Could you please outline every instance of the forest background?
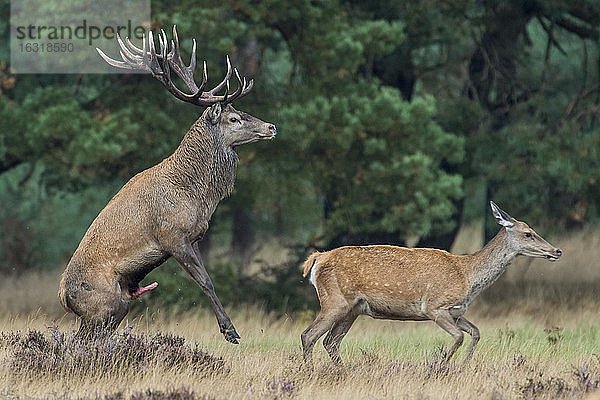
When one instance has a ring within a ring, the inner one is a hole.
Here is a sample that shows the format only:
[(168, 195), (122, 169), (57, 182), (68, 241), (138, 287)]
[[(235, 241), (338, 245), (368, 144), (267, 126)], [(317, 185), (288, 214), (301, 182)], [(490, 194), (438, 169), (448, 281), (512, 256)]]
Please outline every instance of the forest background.
[[(281, 314), (314, 307), (315, 297), (298, 270), (309, 251), (343, 245), (384, 243), (435, 247), (463, 252), (476, 250), (499, 229), (490, 216), (486, 201), (492, 199), (513, 216), (526, 222), (559, 247), (561, 239), (596, 237), (600, 215), (600, 4), (596, 1), (363, 1), (354, 0), (308, 1), (188, 1), (152, 2), (152, 29), (178, 27), (184, 53), (190, 49), (192, 37), (198, 40), (198, 58), (207, 60), (210, 77), (219, 80), (227, 53), (243, 75), (255, 78), (255, 89), (235, 106), (279, 127), (276, 140), (239, 147), (240, 162), (235, 193), (218, 207), (203, 245), (207, 265), (221, 299), (227, 304), (252, 303)], [(146, 75), (17, 75), (10, 73), (9, 34), (10, 2), (0, 1), (0, 275), (43, 273), (57, 279), (89, 224), (114, 193), (133, 175), (159, 162), (172, 152), (201, 110), (172, 98), (157, 81)], [(171, 260), (148, 277), (161, 285), (140, 304), (191, 310), (206, 299)], [(591, 277), (571, 268), (571, 278), (589, 281)], [(572, 267), (565, 252), (562, 268)], [(597, 261), (587, 258), (588, 268), (597, 267)], [(543, 281), (542, 273), (528, 278)]]

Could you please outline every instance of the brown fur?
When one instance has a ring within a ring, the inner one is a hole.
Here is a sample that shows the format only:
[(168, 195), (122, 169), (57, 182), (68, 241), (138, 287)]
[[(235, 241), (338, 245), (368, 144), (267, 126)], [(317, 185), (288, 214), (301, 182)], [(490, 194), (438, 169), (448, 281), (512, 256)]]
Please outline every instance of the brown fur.
[(501, 229), (497, 236), (480, 251), (470, 255), (456, 255), (442, 250), (427, 248), (408, 248), (385, 245), (340, 247), (327, 252), (311, 254), (303, 266), (304, 277), (310, 275), (321, 305), (321, 310), (315, 321), (301, 334), (305, 361), (310, 364), (313, 344), (324, 334), (328, 333), (323, 343), (334, 362), (339, 362), (339, 344), (359, 314), (365, 314), (375, 318), (402, 320), (432, 320), (454, 337), (455, 342), (446, 358), (450, 359), (463, 340), (463, 331), (471, 334), (473, 338), (466, 358), (470, 357), (479, 338), (479, 330), (463, 316), (470, 302), (483, 290), (494, 282), (506, 269), (513, 258), (519, 254), (557, 259), (562, 252), (549, 244), (524, 223), (515, 220), (504, 213), (511, 221), (501, 218), (500, 223), (512, 226)]
[(303, 276), (306, 277), (309, 273), (312, 268), (313, 267), (316, 260), (321, 254), (319, 251), (312, 253), (307, 259), (303, 266)]
[[(405, 304), (423, 301), (430, 307), (438, 307), (456, 303), (465, 296), (468, 286), (468, 279), (465, 272), (460, 267), (461, 258), (442, 250), (405, 248), (385, 245), (375, 246), (348, 246), (339, 248), (317, 255), (312, 255), (314, 261), (319, 261), (315, 275), (319, 293), (339, 293), (349, 305), (356, 303), (357, 299), (368, 298), (370, 307), (398, 309)], [(437, 287), (447, 287), (441, 295), (433, 295)], [(416, 268), (421, 265), (427, 265), (427, 268)]]
[(228, 104), (224, 109), (218, 104), (206, 110), (190, 129), (175, 152), (160, 163), (134, 176), (109, 202), (89, 227), (63, 273), (59, 290), (60, 303), (81, 318), (81, 331), (87, 333), (93, 330), (114, 330), (127, 313), (129, 304), (142, 279), (172, 255), (201, 287), (210, 299), (221, 330), (229, 341), (236, 342), (239, 337), (214, 291), (211, 280), (203, 266), (197, 246), (208, 227), (210, 219), (219, 201), (230, 194), (233, 189), (237, 161), (236, 146), (262, 139), (270, 139), (276, 134), (274, 126), (235, 109)]

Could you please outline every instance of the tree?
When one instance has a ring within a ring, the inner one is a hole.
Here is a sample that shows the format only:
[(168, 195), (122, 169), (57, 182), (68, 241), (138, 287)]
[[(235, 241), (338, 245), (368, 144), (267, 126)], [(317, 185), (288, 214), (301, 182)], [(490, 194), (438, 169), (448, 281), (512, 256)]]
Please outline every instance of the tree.
[[(245, 270), (248, 258), (267, 235), (287, 243), (330, 247), (347, 243), (404, 242), (408, 237), (419, 236), (422, 244), (451, 245), (458, 223), (483, 214), (483, 197), (489, 196), (529, 222), (556, 221), (553, 230), (571, 229), (599, 219), (598, 204), (599, 85), (598, 5), (593, 1), (425, 1), (413, 2), (338, 0), (324, 2), (271, 0), (260, 2), (243, 0), (152, 3), (154, 28), (178, 26), (184, 51), (190, 51), (192, 37), (198, 38), (198, 55), (209, 62), (208, 71), (223, 70), (226, 52), (243, 75), (253, 76), (257, 83), (252, 93), (240, 102), (239, 108), (277, 124), (279, 133), (275, 141), (241, 149), (237, 192), (217, 210), (212, 223), (212, 245), (236, 248), (238, 278)], [(34, 206), (19, 205), (19, 190), (0, 190), (17, 214), (17, 225), (57, 212), (83, 229), (96, 211), (125, 180), (169, 154), (200, 111), (171, 98), (156, 81), (144, 76), (60, 76), (10, 75), (8, 67), (8, 23), (0, 22), (0, 145), (0, 179), (9, 187), (36, 194)], [(75, 231), (63, 237), (63, 248), (73, 249), (79, 239)], [(8, 0), (0, 1), (0, 21), (8, 21)], [(33, 225), (31, 237), (41, 237), (46, 228)], [(79, 193), (101, 193), (93, 206), (87, 197)], [(61, 225), (47, 220), (46, 226)]]

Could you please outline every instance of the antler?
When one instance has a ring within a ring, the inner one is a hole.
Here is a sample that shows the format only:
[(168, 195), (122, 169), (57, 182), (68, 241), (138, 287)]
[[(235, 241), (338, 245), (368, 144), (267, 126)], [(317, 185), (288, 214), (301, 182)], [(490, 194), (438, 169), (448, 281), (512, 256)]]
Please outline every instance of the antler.
[[(226, 56), (227, 72), (223, 80), (213, 88), (207, 91), (202, 91), (207, 82), (206, 61), (203, 61), (203, 78), (199, 86), (195, 83), (194, 74), (196, 66), (196, 42), (194, 38), (190, 63), (187, 67), (181, 59), (178, 33), (173, 25), (173, 39), (169, 50), (167, 35), (163, 30), (157, 35), (160, 47), (160, 54), (156, 52), (152, 30), (148, 35), (148, 51), (146, 47), (146, 37), (144, 33), (142, 48), (137, 47), (126, 37), (124, 42), (117, 33), (117, 40), (122, 61), (116, 60), (109, 57), (100, 49), (96, 48), (101, 57), (110, 65), (122, 69), (148, 71), (157, 79), (178, 99), (200, 106), (209, 106), (218, 102), (228, 104), (250, 92), (254, 83), (253, 79), (247, 81), (245, 77), (241, 78), (237, 69), (232, 67), (228, 56)], [(180, 90), (173, 82), (171, 78), (171, 69), (185, 84), (191, 93), (186, 93)], [(231, 94), (229, 81), (233, 71), (238, 81), (238, 89)], [(217, 94), (225, 88), (224, 94)]]

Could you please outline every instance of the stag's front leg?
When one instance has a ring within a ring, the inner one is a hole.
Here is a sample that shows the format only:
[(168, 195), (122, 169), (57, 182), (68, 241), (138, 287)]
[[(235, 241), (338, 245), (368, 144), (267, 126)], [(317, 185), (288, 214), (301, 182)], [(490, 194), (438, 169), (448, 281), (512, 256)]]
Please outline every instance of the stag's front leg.
[(187, 241), (177, 251), (173, 252), (173, 256), (190, 275), (195, 282), (200, 286), (209, 299), (211, 306), (219, 324), (220, 330), (223, 334), (226, 340), (237, 345), (240, 338), (224, 308), (216, 294), (211, 280), (204, 266), (198, 250), (197, 244), (193, 245)]

